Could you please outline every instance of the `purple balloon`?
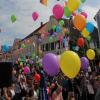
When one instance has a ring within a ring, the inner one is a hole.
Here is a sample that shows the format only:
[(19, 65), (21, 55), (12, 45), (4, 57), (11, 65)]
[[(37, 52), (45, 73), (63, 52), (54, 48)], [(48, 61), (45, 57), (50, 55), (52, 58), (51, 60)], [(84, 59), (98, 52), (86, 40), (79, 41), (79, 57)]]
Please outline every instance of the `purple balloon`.
[(42, 39), (40, 37), (38, 40), (38, 43), (41, 43), (42, 41)]
[(48, 75), (53, 76), (57, 75), (59, 72), (59, 66), (58, 59), (56, 55), (51, 53), (49, 53), (45, 55), (42, 62), (43, 63), (43, 67), (45, 71), (46, 71)]
[(86, 71), (87, 71), (89, 66), (89, 62), (87, 58), (86, 57), (82, 57), (81, 60), (81, 68)]
[(54, 32), (54, 36), (57, 36), (59, 34), (56, 32)]

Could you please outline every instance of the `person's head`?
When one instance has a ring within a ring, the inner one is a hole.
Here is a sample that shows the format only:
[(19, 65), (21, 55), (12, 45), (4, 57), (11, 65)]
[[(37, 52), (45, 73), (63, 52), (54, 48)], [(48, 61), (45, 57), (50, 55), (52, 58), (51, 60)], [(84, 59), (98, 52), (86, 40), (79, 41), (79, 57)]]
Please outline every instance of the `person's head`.
[(16, 71), (17, 70), (13, 69), (12, 74), (15, 75), (16, 75)]

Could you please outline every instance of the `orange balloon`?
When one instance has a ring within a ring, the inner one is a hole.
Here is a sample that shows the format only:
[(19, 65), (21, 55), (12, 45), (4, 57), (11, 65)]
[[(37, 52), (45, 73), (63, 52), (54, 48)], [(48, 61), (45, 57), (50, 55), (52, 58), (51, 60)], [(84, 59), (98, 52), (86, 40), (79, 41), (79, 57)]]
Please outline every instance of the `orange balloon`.
[(75, 16), (73, 22), (74, 26), (80, 31), (81, 31), (85, 28), (86, 24), (86, 20), (84, 16), (80, 14), (79, 14)]

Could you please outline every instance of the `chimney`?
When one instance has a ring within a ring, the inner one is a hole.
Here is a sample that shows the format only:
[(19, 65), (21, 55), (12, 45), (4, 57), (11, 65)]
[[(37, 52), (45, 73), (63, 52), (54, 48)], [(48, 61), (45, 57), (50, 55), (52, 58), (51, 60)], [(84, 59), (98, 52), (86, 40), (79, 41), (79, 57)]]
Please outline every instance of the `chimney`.
[(43, 26), (43, 22), (41, 22), (41, 26)]

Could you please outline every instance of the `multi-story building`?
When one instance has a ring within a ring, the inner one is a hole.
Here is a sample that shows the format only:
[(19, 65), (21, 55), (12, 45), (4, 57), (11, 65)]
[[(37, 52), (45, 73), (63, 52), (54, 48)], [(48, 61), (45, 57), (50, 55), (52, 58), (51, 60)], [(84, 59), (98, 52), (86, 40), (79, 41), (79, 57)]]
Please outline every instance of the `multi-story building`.
[(99, 11), (97, 13), (94, 18), (97, 23), (98, 29), (98, 37), (99, 47), (100, 49), (100, 8)]
[[(24, 57), (29, 56), (31, 58), (33, 53), (34, 53), (38, 56), (41, 57), (46, 53), (51, 52), (56, 54), (60, 54), (65, 50), (70, 48), (71, 50), (72, 48), (77, 46), (76, 42), (78, 38), (79, 37), (81, 36), (80, 32), (74, 27), (72, 21), (72, 17), (69, 19), (63, 19), (64, 21), (64, 25), (62, 26), (59, 25), (59, 21), (57, 20), (52, 16), (51, 16), (49, 21), (46, 23), (45, 24), (41, 23), (41, 26), (33, 32), (27, 36), (23, 39), (15, 39), (14, 44), (13, 44), (10, 56), (13, 61), (14, 61), (20, 57)], [(97, 47), (98, 45), (98, 32), (96, 27), (94, 31), (91, 35), (93, 39), (92, 46), (90, 43), (90, 47), (93, 48), (93, 46), (95, 43), (96, 42)], [(70, 44), (69, 42), (66, 49), (64, 45), (60, 40), (61, 36), (66, 37), (68, 37), (70, 40)], [(53, 30), (53, 26), (60, 26), (60, 30), (62, 31), (56, 33), (56, 30)], [(54, 33), (58, 34), (56, 36), (52, 36), (52, 41), (50, 40), (50, 36), (48, 36), (44, 37), (45, 33), (47, 36), (49, 32), (49, 34), (54, 34)], [(87, 50), (88, 44), (86, 41), (86, 45), (84, 49), (84, 53)], [(42, 41), (41, 41), (38, 39), (42, 38)], [(21, 46), (24, 45), (24, 48)], [(81, 49), (80, 51), (82, 51)], [(78, 53), (80, 53), (79, 51)], [(68, 34), (69, 33), (71, 34)]]

